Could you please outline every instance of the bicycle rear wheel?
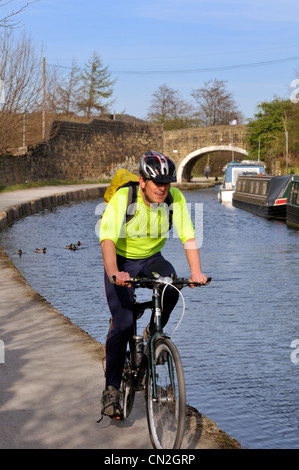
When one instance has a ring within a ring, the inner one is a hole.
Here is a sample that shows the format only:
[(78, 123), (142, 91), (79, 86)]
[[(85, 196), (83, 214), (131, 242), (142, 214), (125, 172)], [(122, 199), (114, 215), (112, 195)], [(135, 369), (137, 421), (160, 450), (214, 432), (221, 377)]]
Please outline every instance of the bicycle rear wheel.
[(154, 364), (149, 367), (146, 384), (146, 394), (147, 416), (149, 431), (153, 447), (157, 449), (180, 449), (183, 438), (185, 425), (186, 407), (186, 396), (184, 375), (180, 357), (176, 347), (168, 338), (162, 338), (157, 340), (154, 346)]

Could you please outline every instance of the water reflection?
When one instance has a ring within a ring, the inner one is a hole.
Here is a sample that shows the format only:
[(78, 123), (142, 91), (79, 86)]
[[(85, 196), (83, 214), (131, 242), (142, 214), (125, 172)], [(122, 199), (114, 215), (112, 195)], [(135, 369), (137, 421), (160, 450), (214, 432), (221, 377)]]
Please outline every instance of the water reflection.
[[(188, 203), (203, 202), (204, 208), (203, 245), (201, 249), (202, 264), (205, 272), (214, 278), (210, 287), (195, 290), (185, 289), (186, 310), (184, 319), (174, 339), (180, 350), (184, 365), (189, 403), (216, 421), (219, 426), (240, 441), (243, 447), (256, 448), (299, 448), (298, 418), (299, 414), (298, 393), (299, 366), (291, 362), (291, 341), (299, 337), (298, 318), (298, 249), (299, 233), (281, 222), (269, 221), (231, 206), (219, 204), (215, 189), (196, 192), (185, 192)], [(98, 242), (94, 230), (98, 217), (94, 215), (98, 201), (88, 201), (75, 204), (70, 204), (20, 220), (1, 234), (1, 243), (18, 268), (34, 288), (64, 314), (99, 341), (104, 344), (109, 317), (103, 285), (103, 267)], [(163, 253), (172, 260), (179, 274), (189, 276), (188, 265), (179, 240), (170, 238)], [(172, 314), (167, 330), (171, 333), (181, 315), (181, 302)], [(65, 250), (65, 245), (79, 241), (83, 242), (78, 251)], [(35, 247), (47, 247), (47, 254), (34, 253)], [(141, 320), (141, 329), (147, 323), (148, 317)], [(147, 291), (139, 295), (144, 299), (148, 297)], [(20, 257), (16, 252), (21, 248), (24, 254)]]

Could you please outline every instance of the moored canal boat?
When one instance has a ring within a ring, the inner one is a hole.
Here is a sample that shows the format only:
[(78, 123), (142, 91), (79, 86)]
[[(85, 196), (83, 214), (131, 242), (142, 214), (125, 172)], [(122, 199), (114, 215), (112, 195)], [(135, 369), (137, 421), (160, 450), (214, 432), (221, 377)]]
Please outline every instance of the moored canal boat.
[(226, 165), (225, 175), (224, 176), (222, 185), (220, 185), (218, 193), (218, 198), (220, 202), (232, 202), (232, 197), (236, 187), (237, 180), (240, 175), (265, 175), (265, 170), (263, 162), (258, 162), (245, 160), (241, 162), (231, 162)]
[(292, 180), (290, 188), (290, 190), (287, 201), (287, 216), (286, 221), (288, 225), (297, 228), (299, 228), (299, 175), (294, 175), (293, 177), (292, 175)]
[(235, 192), (232, 200), (233, 206), (249, 211), (261, 216), (271, 219), (286, 220), (286, 206), (288, 194), (290, 190), (291, 175), (284, 176), (239, 176), (237, 183)]

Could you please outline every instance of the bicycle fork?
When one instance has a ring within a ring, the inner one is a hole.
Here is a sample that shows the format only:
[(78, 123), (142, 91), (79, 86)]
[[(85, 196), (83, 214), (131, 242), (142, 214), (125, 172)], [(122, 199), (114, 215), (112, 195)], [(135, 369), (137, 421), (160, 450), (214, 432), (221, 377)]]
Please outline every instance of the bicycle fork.
[[(153, 298), (154, 310), (154, 318), (156, 326), (156, 330), (155, 334), (151, 337), (150, 342), (150, 360), (151, 370), (153, 389), (153, 400), (156, 401), (158, 400), (157, 391), (156, 375), (155, 358), (155, 353), (154, 344), (157, 338), (163, 334), (162, 323), (161, 314), (162, 316), (161, 299), (161, 293), (157, 284), (154, 288)], [(174, 389), (174, 377), (173, 370), (172, 357), (167, 353), (167, 358), (169, 373), (171, 381), (171, 385)]]
[[(154, 346), (155, 342), (163, 333), (161, 316), (162, 312), (161, 305), (161, 294), (159, 291), (158, 283), (154, 288), (153, 297), (153, 305), (155, 328), (155, 333), (151, 337), (148, 345), (146, 350), (143, 355), (141, 363), (137, 375), (134, 388), (136, 390), (140, 390), (142, 382), (147, 365), (148, 357), (150, 362), (151, 374), (153, 389), (153, 400), (157, 402), (157, 389), (156, 376), (155, 357), (155, 353)], [(171, 382), (172, 387), (174, 388), (174, 380), (172, 360), (171, 356), (168, 353), (167, 359), (169, 371)]]

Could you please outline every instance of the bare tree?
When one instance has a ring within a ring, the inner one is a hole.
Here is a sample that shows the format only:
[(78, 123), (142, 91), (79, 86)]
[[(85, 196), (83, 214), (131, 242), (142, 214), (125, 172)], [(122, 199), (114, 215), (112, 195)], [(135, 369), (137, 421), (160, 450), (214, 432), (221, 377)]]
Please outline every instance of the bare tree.
[(191, 95), (195, 100), (198, 105), (198, 110), (196, 114), (202, 124), (207, 126), (224, 125), (229, 124), (236, 116), (238, 119), (238, 123), (242, 122), (243, 118), (242, 114), (238, 109), (231, 92), (226, 89), (226, 82), (221, 80), (213, 79), (205, 82), (203, 87), (192, 91)]
[(165, 128), (186, 127), (186, 123), (191, 116), (192, 106), (180, 97), (178, 91), (172, 89), (165, 84), (162, 84), (152, 95), (152, 100), (148, 112), (147, 117), (150, 121), (163, 124)]
[(78, 109), (78, 105), (80, 89), (80, 79), (81, 72), (79, 67), (74, 59), (72, 63), (72, 68), (70, 72), (63, 80), (57, 91), (58, 110), (67, 116), (73, 115)]
[(28, 6), (40, 0), (33, 0), (29, 2), (27, 2), (22, 6), (12, 10), (10, 8), (9, 11), (5, 12), (5, 7), (6, 7), (14, 3), (14, 0), (0, 0), (0, 8), (4, 8), (4, 12), (2, 9), (1, 11), (4, 16), (0, 15), (0, 28), (3, 28), (12, 29), (18, 26), (19, 22), (16, 18), (17, 14), (18, 15), (28, 8)]
[(9, 147), (16, 146), (17, 134), (21, 134), (22, 126), (24, 115), (37, 109), (38, 104), (40, 100), (40, 94), (42, 86), (41, 65), (42, 52), (38, 53), (35, 48), (30, 37), (24, 32), (17, 40), (11, 30), (5, 30), (0, 35), (0, 78), (4, 84), (5, 94), (5, 99), (0, 108), (1, 112), (0, 129), (0, 150), (4, 151)]

